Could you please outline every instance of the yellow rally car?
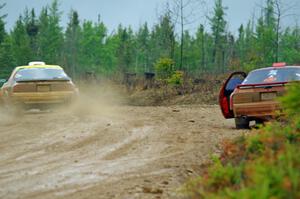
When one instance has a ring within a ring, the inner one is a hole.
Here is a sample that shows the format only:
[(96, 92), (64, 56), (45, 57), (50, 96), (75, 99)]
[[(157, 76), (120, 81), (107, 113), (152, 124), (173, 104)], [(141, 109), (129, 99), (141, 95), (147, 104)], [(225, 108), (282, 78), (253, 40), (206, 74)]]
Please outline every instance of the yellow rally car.
[(0, 97), (1, 95), (4, 105), (20, 105), (23, 107), (29, 107), (42, 105), (71, 103), (78, 95), (78, 88), (74, 84), (71, 79), (64, 71), (62, 67), (54, 65), (47, 65), (43, 62), (30, 62), (28, 66), (20, 66), (15, 68), (7, 82), (2, 85)]

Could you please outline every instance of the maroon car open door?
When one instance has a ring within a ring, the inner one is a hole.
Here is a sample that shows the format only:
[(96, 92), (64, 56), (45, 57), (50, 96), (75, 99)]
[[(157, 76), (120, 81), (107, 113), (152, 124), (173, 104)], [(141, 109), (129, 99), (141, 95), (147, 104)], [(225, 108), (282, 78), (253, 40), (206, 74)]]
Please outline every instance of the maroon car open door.
[(223, 115), (226, 119), (234, 118), (234, 116), (232, 110), (230, 110), (230, 96), (238, 85), (239, 85), (243, 82), (247, 75), (245, 72), (233, 72), (225, 82), (222, 87), (219, 94), (219, 104), (222, 111)]

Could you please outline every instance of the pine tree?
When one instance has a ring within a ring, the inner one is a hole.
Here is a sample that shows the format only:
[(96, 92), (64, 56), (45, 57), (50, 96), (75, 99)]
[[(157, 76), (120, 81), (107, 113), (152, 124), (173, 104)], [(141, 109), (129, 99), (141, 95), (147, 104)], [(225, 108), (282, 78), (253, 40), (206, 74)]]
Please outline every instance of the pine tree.
[(3, 20), (1, 18), (0, 20), (0, 45), (3, 41), (4, 43), (5, 38), (7, 34), (5, 30), (5, 24)]
[(12, 71), (16, 65), (15, 60), (13, 55), (12, 44), (12, 40), (10, 36), (8, 35), (6, 36), (5, 36), (4, 40), (0, 45), (0, 78), (7, 79), (8, 79)]
[(62, 28), (60, 25), (61, 13), (58, 8), (58, 1), (54, 0), (50, 7), (44, 7), (41, 12), (39, 19), (39, 31), (37, 36), (38, 44), (38, 58), (47, 62), (47, 63), (54, 64), (59, 64), (61, 60), (61, 56), (63, 44), (63, 35)]
[(242, 64), (245, 60), (245, 52), (246, 54), (245, 47), (245, 36), (246, 38), (245, 30), (243, 24), (239, 27), (238, 32), (238, 37), (236, 43), (234, 55), (235, 63), (238, 67), (241, 67), (241, 62)]
[(159, 59), (162, 58), (170, 58), (174, 60), (175, 58), (175, 44), (176, 46), (175, 35), (174, 24), (172, 23), (171, 16), (168, 14), (170, 13), (166, 13), (160, 17), (160, 19), (159, 23), (155, 25), (151, 33), (151, 62), (154, 63)]
[(26, 8), (24, 16), (24, 24), (26, 29), (27, 35), (28, 35), (30, 40), (30, 44), (32, 55), (32, 59), (34, 60), (38, 59), (38, 50), (37, 37), (39, 29), (38, 24), (38, 22), (36, 18), (35, 11), (33, 8), (29, 14), (29, 12)]
[(126, 73), (134, 71), (135, 70), (130, 67), (133, 65), (134, 65), (134, 54), (133, 37), (133, 33), (131, 28), (124, 28), (120, 25), (118, 29), (118, 34), (117, 32), (119, 43), (119, 44), (118, 48), (116, 52), (117, 53), (116, 55), (118, 59), (118, 64), (119, 70), (123, 76)]
[(179, 69), (184, 69), (184, 70), (192, 72), (194, 69), (194, 64), (192, 63), (193, 57), (192, 46), (193, 48), (193, 39), (188, 30), (185, 30), (183, 36), (183, 47), (182, 49), (184, 53), (182, 55), (182, 63), (184, 63), (184, 67), (179, 65)]
[(26, 29), (22, 16), (20, 16), (16, 23), (16, 24), (11, 34), (12, 42), (13, 56), (15, 60), (17, 65), (25, 65), (32, 60), (32, 53), (30, 43), (30, 39), (27, 33)]
[(298, 27), (293, 28), (295, 29), (289, 28), (287, 28), (283, 34), (282, 37), (281, 44), (280, 44), (282, 48), (280, 56), (280, 59), (283, 60), (288, 63), (299, 64), (300, 64), (300, 28)]
[[(7, 79), (8, 79), (12, 69), (15, 67), (15, 63), (13, 55), (12, 46), (12, 40), (9, 34), (8, 35), (5, 29), (5, 22), (4, 20), (7, 15), (8, 14), (2, 14), (0, 17), (0, 78)], [(6, 5), (5, 3), (0, 5), (0, 12)]]
[(260, 65), (264, 66), (271, 65), (276, 59), (276, 46), (275, 48), (276, 42), (275, 44), (276, 38), (275, 27), (276, 27), (274, 15), (274, 9), (273, 0), (267, 0), (266, 5), (266, 7), (262, 9), (262, 13), (260, 18), (258, 20), (256, 28), (257, 42), (257, 49), (258, 57), (262, 58)]
[(65, 35), (64, 56), (65, 65), (72, 76), (74, 78), (77, 74), (79, 58), (80, 40), (81, 29), (79, 20), (79, 16), (77, 12), (78, 11), (71, 10), (69, 21), (66, 31)]
[(150, 34), (149, 29), (147, 23), (146, 23), (142, 26), (141, 26), (136, 35), (136, 53), (135, 51), (136, 57), (136, 71), (139, 72), (149, 72), (150, 70), (150, 61), (149, 63), (150, 54), (149, 50), (150, 46)]
[(196, 47), (196, 53), (194, 58), (192, 59), (196, 59), (196, 65), (199, 67), (198, 70), (205, 70), (206, 68), (207, 63), (206, 54), (206, 37), (205, 33), (204, 26), (201, 24), (197, 30), (196, 35), (195, 43)]
[(105, 49), (105, 41), (107, 34), (107, 29), (103, 22), (99, 20), (96, 24), (92, 24), (94, 23), (90, 21), (84, 21), (82, 28), (82, 30), (80, 42), (80, 64), (85, 71), (86, 72), (98, 72), (96, 73), (105, 72), (110, 69), (106, 69), (107, 55)]
[(96, 44), (95, 55), (95, 65), (98, 66), (97, 71), (102, 71), (108, 70), (104, 68), (105, 66), (105, 40), (107, 36), (107, 28), (103, 22), (101, 21), (100, 14), (98, 17), (98, 21), (95, 25), (95, 40)]
[(225, 71), (225, 48), (226, 30), (226, 26), (227, 22), (225, 20), (225, 9), (226, 9), (223, 5), (222, 0), (215, 0), (215, 4), (213, 17), (211, 19), (210, 17), (210, 22), (212, 31), (212, 35), (214, 39), (214, 46), (212, 58), (212, 61), (215, 66), (217, 66), (219, 71)]

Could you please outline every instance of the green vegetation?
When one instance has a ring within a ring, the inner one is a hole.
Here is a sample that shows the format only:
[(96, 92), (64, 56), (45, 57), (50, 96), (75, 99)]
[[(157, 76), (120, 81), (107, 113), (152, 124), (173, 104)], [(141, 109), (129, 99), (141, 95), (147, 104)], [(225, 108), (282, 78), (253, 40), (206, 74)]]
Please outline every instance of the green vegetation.
[(171, 78), (171, 77), (175, 72), (175, 64), (173, 60), (168, 58), (161, 58), (163, 59), (159, 59), (155, 65), (155, 71), (157, 75), (158, 78), (163, 80), (167, 80), (167, 79)]
[(188, 183), (186, 187), (186, 193), (192, 198), (258, 198), (262, 199), (273, 198), (300, 198), (300, 156), (299, 152), (300, 144), (300, 84), (289, 87), (288, 95), (281, 99), (286, 116), (283, 121), (271, 123), (249, 135), (238, 138), (237, 140), (224, 142), (223, 146), (224, 150), (220, 158), (215, 158), (214, 162), (200, 178)]
[[(161, 59), (166, 58), (174, 61), (174, 70), (184, 71), (185, 75), (197, 77), (202, 74), (217, 74), (227, 72), (231, 70), (250, 70), (254, 68), (267, 66), (276, 61), (285, 61), (292, 64), (300, 63), (300, 30), (299, 26), (287, 27), (281, 25), (281, 17), (290, 13), (278, 14), (278, 10), (286, 11), (277, 5), (278, 0), (266, 0), (261, 9), (261, 15), (258, 20), (250, 20), (246, 26), (240, 25), (238, 37), (227, 30), (226, 11), (221, 0), (215, 0), (214, 10), (209, 17), (209, 23), (205, 26), (199, 23), (199, 29), (193, 34), (184, 28), (179, 35), (172, 15), (167, 11), (163, 12), (154, 26), (150, 28), (145, 22), (136, 32), (129, 27), (125, 27), (120, 24), (116, 30), (109, 30), (99, 17), (98, 21), (94, 22), (81, 19), (77, 11), (71, 10), (69, 14), (69, 21), (65, 29), (60, 25), (62, 13), (59, 9), (59, 1), (54, 0), (52, 4), (44, 7), (40, 13), (36, 13), (34, 9), (30, 10), (26, 9), (16, 22), (11, 32), (5, 29), (5, 15), (0, 15), (0, 54), (0, 78), (6, 77), (16, 65), (23, 65), (33, 60), (41, 60), (51, 64), (59, 64), (65, 67), (68, 73), (75, 78), (83, 77), (86, 72), (92, 72), (99, 76), (112, 77), (123, 77), (125, 73), (134, 73), (155, 72), (155, 66)], [(171, 82), (178, 78), (178, 74), (173, 76)], [(3, 9), (4, 5), (0, 5), (0, 13)]]
[(182, 71), (175, 71), (172, 75), (168, 80), (168, 84), (172, 85), (173, 86), (181, 86), (183, 85), (184, 77), (183, 78), (184, 74)]

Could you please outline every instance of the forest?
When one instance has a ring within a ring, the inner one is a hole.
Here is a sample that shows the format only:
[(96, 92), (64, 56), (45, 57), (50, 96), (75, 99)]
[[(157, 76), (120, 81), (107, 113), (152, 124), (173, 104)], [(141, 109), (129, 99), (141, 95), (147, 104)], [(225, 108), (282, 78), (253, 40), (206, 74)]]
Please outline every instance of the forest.
[[(62, 13), (60, 9), (58, 0), (54, 0), (51, 5), (46, 5), (39, 14), (33, 9), (26, 9), (19, 17), (12, 30), (8, 31), (5, 26), (6, 14), (2, 12), (0, 20), (0, 73), (2, 78), (7, 78), (14, 66), (24, 65), (33, 60), (41, 60), (51, 64), (62, 65), (73, 78), (80, 78), (88, 71), (107, 78), (120, 77), (127, 73), (135, 73), (141, 75), (147, 72), (159, 72), (158, 63), (169, 63), (174, 71), (183, 71), (191, 77), (200, 76), (204, 74), (220, 74), (235, 70), (244, 70), (248, 71), (254, 68), (265, 67), (275, 62), (283, 61), (292, 64), (300, 64), (300, 27), (296, 24), (290, 27), (283, 24), (283, 17), (293, 14), (276, 0), (266, 0), (260, 8), (260, 17), (249, 19), (248, 24), (242, 24), (235, 35), (227, 29), (230, 22), (226, 21), (226, 13), (227, 9), (223, 4), (222, 0), (215, 0), (213, 11), (207, 18), (207, 25), (199, 24), (197, 29), (194, 33), (186, 29), (182, 20), (180, 31), (176, 31), (177, 24), (174, 20), (174, 12), (167, 8), (160, 14), (156, 23), (152, 28), (146, 22), (136, 32), (130, 27), (124, 27), (121, 23), (115, 31), (110, 32), (99, 15), (97, 22), (81, 19), (78, 12), (74, 10), (69, 11), (69, 22), (64, 28), (61, 24)], [(179, 12), (178, 16), (183, 19), (184, 12)], [(5, 2), (0, 7), (5, 8)]]

